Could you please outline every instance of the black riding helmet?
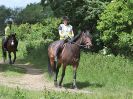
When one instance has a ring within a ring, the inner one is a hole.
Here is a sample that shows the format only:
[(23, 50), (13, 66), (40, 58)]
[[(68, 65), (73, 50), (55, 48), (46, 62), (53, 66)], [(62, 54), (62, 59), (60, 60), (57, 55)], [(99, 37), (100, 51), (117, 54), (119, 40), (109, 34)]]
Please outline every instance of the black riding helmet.
[(62, 19), (63, 22), (65, 20), (69, 22), (69, 17), (67, 16), (63, 16)]
[(13, 19), (12, 18), (8, 18), (5, 20), (5, 24), (7, 24), (12, 25), (13, 23)]

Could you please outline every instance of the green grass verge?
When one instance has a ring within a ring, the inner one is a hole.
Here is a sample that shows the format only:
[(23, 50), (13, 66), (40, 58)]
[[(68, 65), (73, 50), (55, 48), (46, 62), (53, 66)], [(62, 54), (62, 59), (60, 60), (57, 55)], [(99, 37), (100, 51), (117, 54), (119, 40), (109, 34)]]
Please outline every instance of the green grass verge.
[(109, 92), (103, 93), (102, 92), (87, 94), (76, 94), (68, 92), (63, 92), (47, 91), (48, 90), (40, 91), (32, 91), (22, 90), (18, 88), (14, 89), (5, 87), (0, 87), (0, 99), (131, 99), (133, 98), (133, 94), (131, 92), (121, 93), (120, 92), (114, 93), (107, 93)]

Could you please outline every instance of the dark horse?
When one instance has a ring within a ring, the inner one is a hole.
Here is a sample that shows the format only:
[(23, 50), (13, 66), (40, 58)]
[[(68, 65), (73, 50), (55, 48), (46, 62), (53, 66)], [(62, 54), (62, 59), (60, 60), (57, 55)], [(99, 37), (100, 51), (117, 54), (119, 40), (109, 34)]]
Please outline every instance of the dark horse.
[[(72, 65), (73, 67), (73, 83), (72, 88), (77, 88), (76, 83), (76, 72), (79, 64), (80, 56), (80, 50), (81, 46), (83, 47), (90, 48), (92, 45), (91, 38), (85, 33), (84, 32), (80, 33), (77, 37), (76, 35), (76, 38), (73, 43), (66, 43), (62, 45), (63, 40), (56, 41), (49, 45), (48, 50), (49, 65), (48, 66), (49, 71), (54, 73), (54, 84), (57, 88), (58, 84), (57, 83), (57, 78), (59, 70), (62, 64), (62, 74), (61, 78), (59, 82), (59, 87), (61, 87), (63, 79), (65, 75), (66, 66), (68, 65)], [(55, 61), (56, 49), (58, 47), (60, 47), (58, 55), (58, 60), (57, 62)], [(61, 45), (63, 46), (60, 46)]]
[[(17, 45), (16, 34), (11, 34), (8, 38), (8, 40), (6, 45), (7, 51), (6, 49), (5, 51), (4, 44), (5, 38), (3, 38), (2, 43), (2, 48), (3, 58), (4, 63), (6, 59), (7, 54), (6, 56), (6, 51), (8, 52), (9, 62), (9, 64), (14, 64), (16, 59), (16, 49)], [(11, 57), (11, 53), (15, 54), (14, 55), (14, 58), (12, 62)]]

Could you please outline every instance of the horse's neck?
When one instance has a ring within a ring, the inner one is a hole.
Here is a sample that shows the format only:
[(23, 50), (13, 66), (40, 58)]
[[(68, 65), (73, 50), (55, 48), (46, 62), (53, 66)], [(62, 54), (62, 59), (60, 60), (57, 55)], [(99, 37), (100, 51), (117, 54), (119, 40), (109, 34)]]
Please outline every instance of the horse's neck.
[(75, 40), (76, 44), (81, 45), (82, 41), (82, 37), (80, 36), (76, 41)]
[(82, 42), (81, 35), (75, 42), (75, 44), (72, 44), (72, 48), (75, 50), (79, 50), (80, 52), (80, 46)]

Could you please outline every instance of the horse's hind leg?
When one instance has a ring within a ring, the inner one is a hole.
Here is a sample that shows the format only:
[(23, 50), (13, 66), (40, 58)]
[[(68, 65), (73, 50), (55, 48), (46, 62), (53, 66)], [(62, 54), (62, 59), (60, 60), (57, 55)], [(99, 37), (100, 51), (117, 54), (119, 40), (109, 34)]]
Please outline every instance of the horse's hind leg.
[(9, 62), (9, 64), (12, 64), (11, 56), (11, 52), (8, 52)]
[(15, 63), (16, 57), (16, 52), (12, 52), (14, 53), (14, 57), (13, 64)]
[(73, 83), (72, 87), (73, 89), (77, 89), (76, 81), (76, 77), (77, 67), (79, 65), (75, 65), (74, 67), (73, 65)]
[(61, 64), (59, 64), (58, 64), (56, 69), (55, 67), (54, 78), (54, 84), (56, 88), (58, 85), (57, 83), (57, 79), (60, 67), (61, 67)]
[(59, 86), (61, 87), (63, 80), (63, 79), (65, 75), (66, 65), (63, 64), (62, 71), (61, 80), (60, 78)]
[(54, 84), (56, 88), (57, 86), (57, 76), (56, 75), (58, 70), (56, 68), (56, 64), (53, 58), (50, 58), (50, 62), (49, 69), (48, 67), (50, 74), (52, 70), (54, 72), (52, 72), (54, 76)]

